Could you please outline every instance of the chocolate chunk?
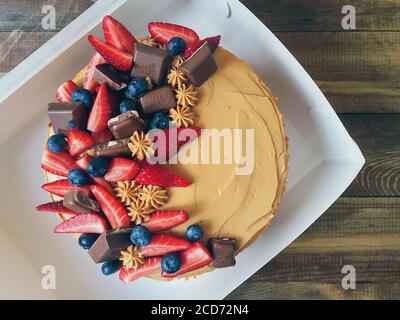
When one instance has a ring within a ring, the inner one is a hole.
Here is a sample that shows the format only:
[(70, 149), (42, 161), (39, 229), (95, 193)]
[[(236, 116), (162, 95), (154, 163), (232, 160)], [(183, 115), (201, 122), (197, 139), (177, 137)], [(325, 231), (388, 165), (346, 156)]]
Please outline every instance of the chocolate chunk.
[(165, 84), (166, 78), (170, 68), (171, 64), (172, 58), (167, 51), (155, 47), (151, 47), (140, 43), (136, 43), (135, 48), (134, 61), (134, 65), (131, 74), (132, 77), (145, 77), (147, 76), (158, 86)]
[(66, 194), (63, 200), (63, 205), (67, 208), (72, 210), (78, 213), (83, 213), (98, 212), (100, 211), (99, 204), (98, 202), (88, 197), (78, 190), (72, 190)]
[(108, 122), (108, 126), (113, 135), (115, 139), (120, 139), (129, 137), (136, 131), (144, 131), (145, 129), (143, 120), (139, 116), (137, 112), (131, 110), (129, 111), (109, 120)]
[(147, 114), (162, 111), (167, 111), (172, 108), (176, 107), (177, 102), (173, 90), (170, 86), (164, 86), (157, 89), (151, 91), (145, 94), (140, 100), (144, 114)]
[(87, 121), (87, 114), (84, 105), (81, 103), (49, 103), (48, 108), (48, 115), (53, 129), (56, 134), (67, 134), (68, 128), (67, 129), (68, 122), (72, 121), (76, 129), (86, 129), (85, 125)]
[(181, 65), (182, 70), (191, 83), (198, 87), (202, 85), (217, 69), (217, 65), (209, 46), (208, 43), (204, 43), (192, 56)]
[(119, 156), (130, 155), (131, 153), (130, 149), (129, 149), (128, 145), (130, 141), (130, 138), (126, 138), (120, 140), (112, 141), (95, 145), (93, 148), (94, 154), (97, 158), (99, 156), (114, 157)]
[(209, 248), (212, 255), (213, 255), (214, 259), (210, 265), (211, 267), (216, 268), (223, 268), (236, 265), (235, 255), (237, 243), (236, 239), (228, 238), (211, 238), (208, 243)]
[(131, 245), (130, 238), (130, 233), (133, 228), (121, 228), (123, 229), (108, 230), (101, 234), (89, 250), (89, 254), (95, 263), (100, 263), (119, 259), (121, 252)]
[(113, 68), (111, 65), (107, 64), (100, 64), (95, 67), (95, 70), (94, 75), (96, 80), (99, 84), (106, 83), (107, 83), (110, 88), (117, 91), (127, 87), (129, 81), (129, 77)]

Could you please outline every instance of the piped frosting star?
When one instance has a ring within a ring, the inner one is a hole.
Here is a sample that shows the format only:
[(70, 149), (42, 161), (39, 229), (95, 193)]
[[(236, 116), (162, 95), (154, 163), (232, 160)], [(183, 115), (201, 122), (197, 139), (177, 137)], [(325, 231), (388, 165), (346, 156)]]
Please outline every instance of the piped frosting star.
[(198, 100), (198, 91), (196, 91), (192, 85), (187, 86), (186, 84), (183, 84), (175, 90), (177, 100), (177, 104), (183, 106), (187, 107), (191, 107), (195, 106)]
[(140, 265), (144, 263), (144, 259), (143, 255), (138, 247), (131, 245), (125, 251), (121, 251), (121, 255), (119, 259), (121, 261), (122, 261), (123, 266), (127, 269), (137, 269)]
[(116, 195), (121, 201), (125, 206), (128, 206), (134, 201), (138, 198), (140, 189), (141, 189), (141, 186), (137, 185), (134, 181), (125, 181), (123, 182), (119, 182), (118, 181), (117, 186), (114, 190), (114, 191)]
[(150, 156), (154, 154), (154, 151), (152, 147), (153, 143), (153, 141), (143, 132), (141, 132), (135, 131), (131, 137), (130, 142), (128, 146), (132, 153), (132, 156), (137, 158), (140, 160), (144, 160), (145, 158)]
[(184, 60), (180, 55), (176, 56), (175, 56), (172, 62), (172, 67), (178, 68), (183, 64)]
[(141, 39), (139, 39), (139, 42), (148, 46), (155, 47), (159, 47), (159, 45), (155, 39), (149, 36)]
[(181, 69), (176, 67), (172, 67), (168, 75), (168, 84), (169, 84), (175, 88), (178, 88), (184, 84), (187, 80), (187, 78)]
[(181, 128), (179, 127), (184, 127), (186, 128), (194, 124), (195, 113), (193, 112), (192, 111), (190, 107), (180, 106), (178, 106), (174, 109), (170, 109), (169, 115), (172, 122), (175, 123), (176, 127)]
[(152, 207), (151, 207), (144, 201), (139, 197), (139, 198), (132, 202), (128, 208), (128, 214), (131, 218), (131, 221), (135, 222), (136, 224), (140, 224), (145, 221), (148, 221), (149, 219), (150, 214), (154, 211)]
[(141, 190), (139, 194), (139, 198), (145, 202), (148, 207), (151, 207), (155, 209), (159, 209), (160, 208), (166, 204), (168, 200), (168, 192), (167, 190), (157, 186), (144, 186)]

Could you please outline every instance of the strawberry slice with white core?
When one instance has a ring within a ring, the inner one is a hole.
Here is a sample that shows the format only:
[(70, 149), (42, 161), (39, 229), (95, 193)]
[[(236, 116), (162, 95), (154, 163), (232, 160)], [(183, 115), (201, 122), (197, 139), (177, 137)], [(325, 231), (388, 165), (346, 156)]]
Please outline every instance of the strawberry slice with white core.
[(113, 140), (113, 136), (109, 128), (107, 128), (99, 132), (92, 132), (92, 136), (96, 143), (97, 144), (108, 142), (112, 140)]
[(157, 164), (152, 165), (145, 162), (141, 162), (141, 168), (138, 174), (135, 178), (136, 182), (142, 185), (153, 185), (163, 187), (188, 187), (191, 183), (186, 180), (165, 167)]
[(197, 33), (193, 30), (189, 28), (182, 26), (174, 24), (158, 22), (152, 22), (148, 24), (148, 29), (152, 37), (159, 43), (164, 45), (168, 43), (170, 39), (175, 37), (179, 37), (185, 40), (187, 48), (188, 47), (195, 43), (199, 41), (199, 37)]
[(63, 179), (65, 180), (59, 180), (42, 185), (42, 189), (52, 194), (60, 197), (64, 197), (67, 193), (73, 190), (77, 190), (81, 192), (85, 195), (88, 196), (91, 194), (90, 190), (88, 186), (82, 186), (80, 187), (71, 185), (67, 179)]
[(87, 67), (87, 68), (83, 85), (83, 89), (84, 88), (94, 93), (98, 84), (96, 81), (95, 76), (95, 68), (97, 65), (105, 63), (105, 61), (103, 57), (97, 52), (95, 52), (92, 57)]
[(135, 46), (135, 44), (137, 41), (135, 38), (128, 30), (125, 26), (111, 16), (105, 16), (103, 20), (103, 26), (104, 36), (106, 43), (111, 45), (116, 48), (128, 53), (133, 54)]
[(78, 168), (76, 164), (74, 159), (66, 152), (55, 153), (45, 148), (41, 161), (41, 168), (50, 173), (60, 176), (67, 177), (69, 172), (73, 169)]
[(110, 163), (108, 171), (104, 178), (107, 181), (111, 182), (128, 181), (132, 180), (135, 177), (139, 171), (139, 165), (135, 162), (131, 160), (123, 158), (113, 158)]
[(78, 89), (78, 86), (71, 80), (69, 80), (65, 82), (57, 89), (56, 96), (56, 98), (59, 103), (67, 103), (72, 101), (72, 94), (74, 90)]
[(45, 212), (52, 213), (65, 214), (73, 216), (76, 216), (80, 214), (76, 212), (67, 208), (63, 205), (63, 201), (58, 201), (56, 202), (52, 202), (40, 205), (36, 207), (36, 210), (39, 212)]
[(83, 131), (76, 129), (69, 129), (68, 132), (67, 139), (68, 145), (68, 149), (71, 156), (75, 156), (82, 153), (90, 148), (96, 144), (96, 143), (92, 136), (89, 134)]
[(155, 258), (150, 258), (144, 259), (144, 263), (141, 265), (136, 269), (130, 268), (132, 269), (127, 269), (123, 267), (120, 270), (119, 275), (119, 279), (126, 284), (128, 284), (140, 278), (145, 276), (158, 269), (161, 268), (161, 257), (153, 257)]
[(116, 98), (114, 97), (114, 93), (109, 90), (106, 84), (102, 84), (97, 95), (90, 114), (87, 127), (88, 130), (94, 132), (100, 132), (106, 129), (108, 120), (110, 119), (116, 106)]
[(74, 217), (60, 224), (54, 229), (54, 233), (89, 233), (100, 234), (107, 230), (107, 224), (105, 220), (97, 214), (93, 214), (89, 213), (90, 214), (81, 214)]
[(187, 221), (188, 217), (187, 213), (182, 210), (167, 210), (163, 211), (157, 211), (151, 214), (150, 219), (146, 222), (142, 223), (142, 225), (148, 228), (152, 232), (158, 232), (168, 230), (173, 228)]
[(162, 256), (168, 253), (180, 251), (190, 248), (190, 244), (187, 240), (180, 238), (175, 237), (165, 234), (157, 234), (153, 236), (151, 241), (148, 245), (140, 247), (140, 250), (144, 257)]

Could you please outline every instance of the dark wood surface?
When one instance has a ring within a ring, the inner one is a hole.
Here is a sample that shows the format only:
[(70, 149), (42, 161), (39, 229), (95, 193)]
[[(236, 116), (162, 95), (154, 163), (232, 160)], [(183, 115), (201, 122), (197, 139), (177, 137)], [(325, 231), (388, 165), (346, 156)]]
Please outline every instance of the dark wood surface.
[[(295, 56), (318, 84), (365, 155), (367, 163), (357, 178), (339, 200), (299, 238), (247, 281), (228, 296), (229, 299), (399, 299), (400, 294), (400, 89), (400, 2), (396, 0), (354, 0), (350, 3), (357, 8), (357, 29), (353, 31), (343, 31), (341, 25), (341, 8), (350, 2), (343, 0), (242, 0), (244, 4), (273, 31)], [(18, 1), (0, 0), (0, 73), (6, 73), (91, 5), (94, 1), (84, 0), (58, 1), (24, 0)], [(41, 6), (47, 2), (55, 5), (59, 18), (56, 30), (44, 32), (41, 28)], [(341, 288), (342, 267), (349, 264), (355, 266), (357, 274), (357, 289), (346, 291)]]

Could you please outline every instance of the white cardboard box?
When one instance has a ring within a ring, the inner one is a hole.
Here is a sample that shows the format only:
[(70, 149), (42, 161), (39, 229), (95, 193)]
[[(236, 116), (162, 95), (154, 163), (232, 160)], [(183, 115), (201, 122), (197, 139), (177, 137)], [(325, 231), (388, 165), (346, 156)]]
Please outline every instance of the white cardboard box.
[[(332, 204), (349, 185), (364, 164), (364, 158), (324, 96), (303, 68), (273, 34), (247, 9), (238, 0), (99, 0), (88, 10), (8, 74), (0, 80), (0, 168), (2, 184), (0, 188), (1, 201), (0, 216), (0, 246), (0, 298), (47, 298), (80, 299), (88, 298), (107, 299), (222, 299), (298, 237)], [(40, 215), (35, 212), (35, 205), (48, 201), (48, 195), (40, 189), (43, 179), (40, 163), (47, 123), (46, 107), (48, 102), (54, 100), (54, 93), (59, 84), (75, 75), (87, 62), (93, 52), (85, 37), (90, 33), (101, 36), (100, 22), (103, 16), (110, 13), (125, 24), (137, 36), (145, 35), (147, 22), (157, 20), (187, 25), (198, 31), (201, 37), (222, 34), (222, 45), (250, 63), (264, 79), (279, 99), (290, 141), (291, 159), (287, 191), (278, 214), (271, 226), (255, 243), (238, 257), (236, 267), (212, 272), (189, 281), (158, 282), (144, 278), (126, 287), (115, 277), (103, 277), (97, 265), (93, 264), (85, 252), (78, 247), (70, 237), (53, 235), (52, 230), (58, 221), (57, 217)], [(41, 288), (41, 270), (44, 265), (55, 265), (57, 273), (56, 291), (46, 291)]]

